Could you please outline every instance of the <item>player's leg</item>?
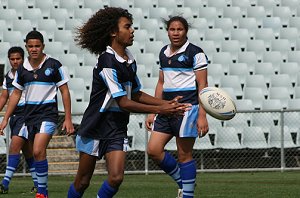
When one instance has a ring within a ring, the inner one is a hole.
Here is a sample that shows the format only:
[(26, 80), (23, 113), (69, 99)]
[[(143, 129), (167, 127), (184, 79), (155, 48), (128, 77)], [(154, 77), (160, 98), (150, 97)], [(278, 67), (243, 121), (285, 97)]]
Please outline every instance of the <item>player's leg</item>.
[(69, 189), (68, 192), (68, 198), (80, 198), (82, 197), (84, 192), (88, 187), (93, 174), (95, 168), (95, 164), (97, 159), (97, 157), (87, 154), (83, 152), (80, 152), (79, 165), (77, 173), (75, 179), (74, 183), (71, 184)]
[(109, 198), (113, 197), (117, 192), (123, 180), (124, 174), (125, 164), (126, 152), (125, 152), (121, 150), (115, 150), (105, 154), (106, 163), (108, 174), (108, 179), (104, 181), (101, 187), (98, 192), (98, 197), (102, 197)]
[(148, 147), (147, 151), (150, 158), (154, 160), (155, 163), (159, 165), (162, 170), (172, 177), (174, 181), (178, 184), (179, 189), (183, 188), (182, 187), (182, 182), (180, 176), (180, 172), (178, 164), (176, 160), (172, 155), (167, 152), (164, 151), (164, 148), (168, 141), (169, 142), (172, 137), (172, 135), (165, 133), (157, 132), (155, 131), (151, 133), (150, 139), (148, 143)]
[(195, 138), (176, 138), (178, 153), (178, 158), (180, 170), (180, 175), (182, 180), (183, 198), (190, 198), (194, 197), (194, 193), (196, 177), (196, 170), (197, 168), (196, 163), (192, 156), (193, 146), (195, 142)]
[(32, 193), (36, 193), (37, 191), (38, 183), (36, 174), (35, 165), (35, 161), (33, 155), (33, 142), (30, 140), (28, 140), (23, 146), (22, 150), (23, 154), (25, 157), (26, 162), (29, 170), (31, 174), (33, 180), (34, 186), (31, 190)]
[(20, 159), (21, 155), (20, 156), (20, 151), (22, 147), (25, 142), (25, 139), (16, 135), (15, 135), (13, 136), (12, 136), (9, 150), (8, 163), (6, 169), (5, 175), (1, 185), (0, 186), (0, 192), (1, 194), (5, 194), (8, 193), (8, 190), (10, 182), (19, 164)]
[(57, 125), (55, 123), (51, 122), (43, 121), (42, 123), (34, 126), (33, 125), (31, 129), (27, 129), (29, 130), (31, 135), (36, 131), (37, 133), (34, 135), (33, 152), (34, 157), (35, 161), (35, 166), (38, 183), (37, 197), (48, 197), (48, 162), (46, 156), (46, 150), (49, 143), (55, 130)]

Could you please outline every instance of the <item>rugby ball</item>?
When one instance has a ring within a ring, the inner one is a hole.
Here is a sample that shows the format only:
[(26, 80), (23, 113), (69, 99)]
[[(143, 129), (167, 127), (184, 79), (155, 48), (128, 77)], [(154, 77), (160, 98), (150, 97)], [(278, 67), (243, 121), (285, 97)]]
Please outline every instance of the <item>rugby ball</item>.
[(207, 113), (213, 117), (220, 120), (229, 120), (233, 118), (235, 116), (236, 112), (236, 107), (234, 102), (227, 92), (221, 89), (216, 87), (206, 87), (201, 90), (199, 94), (200, 102), (200, 103)]

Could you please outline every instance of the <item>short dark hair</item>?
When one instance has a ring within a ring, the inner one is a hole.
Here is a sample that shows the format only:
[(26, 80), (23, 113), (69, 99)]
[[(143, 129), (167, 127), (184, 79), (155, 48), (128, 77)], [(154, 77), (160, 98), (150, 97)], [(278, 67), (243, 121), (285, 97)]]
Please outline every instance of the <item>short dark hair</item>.
[(163, 19), (163, 21), (166, 26), (166, 30), (168, 30), (171, 23), (175, 21), (178, 21), (182, 23), (187, 33), (189, 28), (190, 26), (190, 25), (184, 17), (180, 16), (170, 16), (169, 20), (167, 20)]
[(30, 31), (26, 36), (25, 42), (27, 43), (29, 39), (37, 39), (41, 41), (43, 43), (44, 43), (44, 39), (43, 36), (39, 31), (33, 30), (34, 31)]
[(10, 55), (13, 53), (19, 53), (21, 56), (23, 60), (24, 58), (24, 51), (21, 47), (15, 46), (13, 47), (11, 47), (8, 51), (8, 58), (10, 58)]

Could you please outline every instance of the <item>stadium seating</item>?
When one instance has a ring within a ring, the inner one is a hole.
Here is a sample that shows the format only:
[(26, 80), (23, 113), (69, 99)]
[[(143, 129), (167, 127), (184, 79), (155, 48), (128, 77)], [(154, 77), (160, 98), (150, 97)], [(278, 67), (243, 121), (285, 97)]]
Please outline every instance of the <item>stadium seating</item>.
[(258, 27), (258, 25), (256, 19), (252, 17), (248, 17), (250, 18), (240, 18), (239, 21), (239, 28), (243, 28), (248, 29), (250, 37), (250, 38), (254, 38), (255, 36), (255, 32)]
[(295, 50), (296, 46), (296, 44), (299, 33), (298, 29), (294, 27), (288, 27), (284, 28), (281, 28), (280, 31), (280, 38), (283, 39), (288, 39), (291, 45), (292, 50)]
[(271, 47), (271, 41), (275, 39), (275, 37), (274, 32), (272, 28), (257, 28), (255, 31), (255, 39), (262, 40), (264, 41), (266, 49), (268, 50), (269, 49), (270, 51)]
[(218, 85), (220, 85), (220, 82), (221, 78), (224, 74), (223, 68), (222, 64), (213, 63), (209, 65), (208, 68), (208, 75), (212, 76), (214, 80), (214, 83)]
[(253, 149), (266, 149), (270, 147), (267, 139), (266, 138), (265, 133), (261, 127), (257, 126), (254, 126), (250, 127), (244, 128), (242, 135), (242, 145), (244, 148)]
[(221, 42), (221, 51), (226, 52), (230, 52), (232, 56), (232, 60), (235, 62), (237, 61), (238, 57), (238, 53), (241, 52), (241, 48), (240, 44), (238, 40), (224, 40), (222, 41)]
[(217, 148), (226, 149), (242, 149), (242, 147), (238, 134), (237, 130), (233, 127), (223, 127), (222, 129), (217, 131), (216, 136), (217, 136), (216, 141), (215, 147)]
[(263, 94), (266, 98), (268, 95), (268, 89), (265, 77), (263, 74), (256, 74), (254, 75), (248, 75), (246, 76), (245, 87), (257, 87), (262, 89), (263, 93)]
[(247, 7), (247, 17), (251, 18), (251, 17), (255, 18), (258, 26), (260, 27), (262, 26), (263, 18), (267, 16), (265, 9), (263, 6), (255, 6), (253, 7)]
[(250, 7), (251, 7), (251, 5), (250, 0), (232, 0), (232, 6), (237, 7), (239, 7), (241, 10), (242, 16), (246, 16), (247, 14), (247, 8)]
[(193, 148), (195, 149), (204, 150), (214, 149), (215, 147), (215, 146), (211, 140), (211, 137), (216, 136), (216, 132), (217, 133), (215, 129), (214, 128), (210, 128), (208, 133), (203, 137), (199, 138), (196, 138), (196, 140)]
[(234, 89), (235, 95), (236, 95), (238, 99), (242, 99), (243, 98), (243, 94), (242, 85), (241, 85), (239, 76), (235, 75), (223, 75), (225, 76), (221, 76), (220, 83), (220, 87), (232, 87)]
[(262, 60), (263, 57), (262, 56), (265, 51), (266, 53), (266, 48), (264, 40), (261, 40), (258, 39), (254, 40), (249, 40), (247, 41), (247, 45), (246, 50), (248, 51), (252, 51), (256, 53), (256, 56), (258, 60)]
[[(282, 145), (281, 138), (281, 133), (282, 129), (281, 126), (273, 126), (271, 127), (270, 128), (270, 146), (274, 148), (281, 148), (281, 143)], [(283, 129), (283, 133), (284, 139), (283, 144), (285, 148), (292, 148), (296, 147), (296, 145), (292, 138), (291, 134), (288, 127), (286, 126), (284, 126)]]
[(278, 17), (280, 17), (281, 23), (283, 27), (287, 27), (289, 24), (289, 18), (292, 17), (292, 13), (289, 7), (283, 6), (279, 6), (281, 7), (275, 7), (271, 10), (273, 10), (273, 16)]
[(293, 85), (293, 88), (297, 83), (297, 74), (299, 73), (300, 69), (299, 65), (295, 62), (282, 62), (284, 63), (280, 63), (279, 73), (282, 74), (288, 74), (291, 81)]
[(84, 91), (86, 89), (85, 84), (85, 80), (82, 78), (70, 78), (68, 85), (70, 90), (72, 90), (74, 93), (74, 97), (77, 102), (83, 102), (84, 100), (84, 94), (83, 89)]
[(215, 19), (218, 17), (217, 13), (217, 9), (213, 7), (200, 7), (198, 10), (199, 14), (199, 18), (205, 18), (207, 20), (208, 26), (209, 27), (211, 28), (214, 27), (215, 23)]
[(39, 8), (41, 11), (43, 18), (49, 18), (50, 16), (50, 10), (55, 7), (54, 6), (53, 0), (44, 0), (42, 1), (36, 1), (36, 8)]
[(282, 1), (281, 2), (281, 6), (285, 6), (290, 8), (291, 16), (293, 16), (293, 17), (297, 15), (297, 8), (299, 4), (300, 3), (296, 0), (284, 0)]
[[(300, 59), (300, 41), (299, 37), (300, 19), (297, 7), (299, 2), (295, 0), (283, 0), (279, 1), (269, 0), (239, 0), (221, 1), (217, 0), (203, 1), (183, 0), (179, 1), (171, 0), (166, 1), (162, 0), (131, 0), (113, 1), (75, 0), (69, 1), (65, 0), (21, 1), (10, 0), (1, 2), (0, 15), (0, 63), (7, 63), (6, 56), (7, 50), (10, 46), (17, 45), (24, 46), (24, 38), (27, 32), (35, 28), (43, 33), (45, 37), (45, 52), (50, 55), (59, 59), (68, 69), (71, 76), (84, 78), (84, 69), (91, 71), (97, 61), (97, 57), (78, 47), (74, 41), (74, 33), (78, 27), (100, 8), (117, 5), (128, 8), (134, 17), (135, 39), (134, 45), (128, 48), (133, 52), (139, 66), (138, 75), (142, 81), (151, 81), (149, 77), (157, 79), (159, 74), (158, 57), (161, 48), (170, 42), (161, 18), (168, 18), (169, 14), (181, 14), (187, 18), (191, 25), (188, 34), (189, 40), (202, 48), (208, 57), (210, 65), (208, 67), (209, 85), (222, 87), (233, 95), (238, 97), (236, 104), (241, 109), (263, 108), (262, 105), (266, 98), (271, 100), (280, 98), (286, 108), (296, 107), (297, 101), (300, 97), (299, 69)], [(233, 85), (227, 82), (226, 78), (230, 78), (229, 82), (235, 81), (233, 76), (238, 76), (239, 82)], [(154, 94), (154, 88), (146, 83), (148, 88), (142, 89)], [(83, 82), (90, 88), (92, 82)], [(88, 95), (89, 91), (85, 90), (81, 93)], [(284, 94), (288, 88), (288, 97)], [(284, 80), (279, 76), (285, 75)], [(67, 61), (64, 55), (69, 57)], [(277, 92), (282, 93), (276, 96)], [(257, 96), (262, 93), (261, 97)]]
[(58, 28), (57, 29), (57, 24), (55, 19), (41, 19), (40, 21), (39, 19), (37, 26), (37, 30), (42, 30), (47, 32), (48, 37), (52, 42), (54, 38), (54, 33)]
[(242, 52), (238, 53), (238, 61), (236, 62), (242, 63), (246, 63), (248, 65), (249, 71), (253, 73), (255, 69), (254, 69), (257, 62), (258, 64), (258, 61), (257, 56), (255, 52), (243, 51), (245, 52)]
[(262, 103), (262, 102), (265, 98), (264, 93), (262, 88), (258, 87), (245, 87), (243, 91), (244, 93), (244, 98), (242, 99), (248, 99), (252, 100), (254, 108), (257, 109), (261, 109)]
[(234, 100), (237, 110), (238, 111), (251, 111), (255, 109), (253, 103), (251, 99), (244, 99), (240, 100)]
[(265, 62), (261, 63), (257, 63), (255, 64), (254, 73), (258, 75), (263, 75), (265, 79), (266, 83), (268, 83), (269, 84), (271, 80), (271, 75), (272, 77), (275, 73), (275, 70), (272, 64), (273, 63), (268, 62)]

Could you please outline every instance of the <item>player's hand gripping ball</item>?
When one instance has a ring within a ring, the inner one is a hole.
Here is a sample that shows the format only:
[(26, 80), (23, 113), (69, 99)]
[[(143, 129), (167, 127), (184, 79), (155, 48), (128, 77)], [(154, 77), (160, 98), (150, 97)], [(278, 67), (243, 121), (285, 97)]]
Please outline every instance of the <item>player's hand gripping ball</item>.
[(200, 102), (200, 103), (207, 113), (213, 117), (220, 120), (229, 120), (233, 118), (235, 116), (236, 112), (236, 107), (234, 102), (230, 96), (223, 90), (219, 88), (215, 87), (206, 87), (201, 90), (199, 94)]

